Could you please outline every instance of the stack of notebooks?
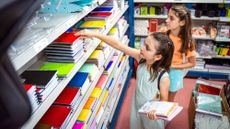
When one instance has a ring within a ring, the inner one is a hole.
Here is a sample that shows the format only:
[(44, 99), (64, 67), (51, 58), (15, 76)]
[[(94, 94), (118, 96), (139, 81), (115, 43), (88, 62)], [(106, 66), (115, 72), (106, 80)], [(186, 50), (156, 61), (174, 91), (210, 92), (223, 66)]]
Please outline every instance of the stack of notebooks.
[(71, 80), (67, 86), (69, 87), (73, 87), (80, 88), (80, 91), (81, 95), (84, 95), (87, 91), (90, 85), (89, 76), (88, 78), (89, 73), (81, 72), (77, 72)]
[(53, 105), (64, 105), (69, 106), (75, 108), (77, 108), (77, 105), (80, 103), (81, 99), (79, 88), (73, 87), (65, 87), (65, 88), (54, 102)]
[(70, 119), (72, 109), (68, 106), (52, 105), (48, 110), (43, 116), (38, 123), (35, 128), (35, 129), (54, 128), (65, 128), (67, 125)]
[(221, 117), (223, 116), (222, 111), (222, 99), (220, 95), (222, 87), (222, 86), (210, 83), (204, 80), (197, 80), (196, 84), (196, 88), (195, 86), (197, 93), (196, 92), (197, 99), (196, 112), (203, 113), (209, 115), (219, 116)]
[(86, 109), (91, 110), (93, 112), (95, 108), (97, 101), (97, 99), (93, 97), (89, 97), (86, 103), (83, 108)]
[(59, 72), (57, 74), (58, 78), (63, 78), (68, 77), (69, 73), (71, 72), (75, 65), (74, 63), (59, 63), (47, 62), (43, 64), (40, 68), (40, 70), (48, 71), (49, 70), (55, 70)]
[(79, 71), (80, 72), (84, 73), (88, 73), (89, 75), (88, 76), (90, 81), (93, 81), (96, 77), (99, 71), (98, 66), (97, 68), (96, 64), (86, 63), (83, 65), (82, 66)]
[(57, 85), (58, 84), (57, 71), (49, 71), (33, 70), (25, 70), (21, 75), (22, 78), (25, 79), (25, 84), (31, 84), (36, 86), (36, 93), (38, 97), (39, 102), (45, 101), (43, 100), (47, 98), (47, 97)]
[(83, 44), (83, 40), (78, 37), (80, 36), (75, 36), (73, 32), (65, 32), (60, 36), (51, 44), (45, 49), (45, 52), (47, 56), (48, 61), (53, 62), (76, 62), (82, 57), (84, 53)]
[(88, 63), (92, 63), (96, 64), (98, 68), (100, 68), (104, 65), (105, 61), (105, 59), (104, 54), (102, 50), (95, 50), (90, 56), (86, 62)]
[(39, 104), (38, 99), (38, 98), (35, 91), (36, 91), (36, 86), (35, 86), (31, 84), (24, 84), (24, 89), (25, 89), (31, 104), (32, 108), (32, 112), (33, 112), (37, 109)]
[(111, 21), (113, 17), (113, 13), (109, 11), (108, 12), (98, 11), (92, 11), (91, 13), (87, 15), (84, 19), (86, 21), (90, 21), (97, 20), (102, 21), (111, 22)]
[(184, 108), (178, 105), (178, 104), (174, 102), (158, 101), (149, 101), (145, 103), (138, 111), (141, 115), (142, 114), (146, 115), (147, 113), (152, 111), (155, 110), (156, 116), (160, 119), (166, 120), (167, 121), (171, 121), (175, 116), (179, 114), (179, 112)]
[(109, 32), (109, 35), (114, 38), (118, 40), (119, 40), (120, 37), (118, 28), (117, 27), (113, 27)]

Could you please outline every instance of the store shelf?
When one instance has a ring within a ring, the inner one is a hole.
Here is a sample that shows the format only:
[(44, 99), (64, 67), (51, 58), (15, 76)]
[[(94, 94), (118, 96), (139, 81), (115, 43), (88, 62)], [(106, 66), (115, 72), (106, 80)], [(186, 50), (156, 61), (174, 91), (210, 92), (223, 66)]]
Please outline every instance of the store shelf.
[[(82, 12), (74, 14), (65, 14), (55, 15), (51, 17), (50, 21), (43, 25), (38, 23), (37, 28), (45, 29), (49, 28), (49, 34), (45, 35), (42, 35), (41, 33), (41, 37), (36, 38), (39, 39), (37, 43), (36, 41), (33, 45), (26, 49), (20, 54), (15, 57), (11, 58), (14, 66), (16, 70), (18, 70), (33, 58), (46, 47), (59, 36), (72, 26), (75, 24), (84, 17), (90, 12), (98, 6), (97, 4), (93, 4), (86, 10), (85, 10)], [(25, 44), (29, 44), (31, 43), (27, 43)]]
[[(165, 15), (140, 15), (136, 14), (135, 13), (134, 18), (150, 18), (161, 19), (165, 19), (169, 16)], [(216, 21), (220, 20), (219, 17), (210, 17), (204, 16), (198, 17), (192, 16), (192, 19), (195, 20), (207, 20)]]
[(111, 122), (116, 109), (118, 103), (121, 96), (121, 94), (123, 90), (127, 77), (129, 72), (129, 68), (127, 68), (127, 70), (124, 76), (124, 80), (122, 79), (120, 80), (123, 80), (122, 84), (120, 86), (120, 90), (116, 100), (113, 108), (111, 112), (109, 121)]
[(136, 33), (133, 35), (143, 37), (147, 37), (148, 35), (149, 34), (144, 34), (138, 33), (140, 34)]
[(230, 3), (230, 0), (224, 0), (224, 3)]
[(225, 37), (221, 37), (217, 36), (215, 40), (215, 41), (220, 42), (230, 42), (230, 38)]
[[(118, 78), (119, 77), (121, 73), (124, 69), (126, 65), (128, 58), (126, 58), (126, 59), (123, 63), (119, 71), (119, 74), (115, 77), (118, 77), (112, 81), (114, 82), (110, 85), (114, 87), (113, 88), (111, 94), (109, 94), (107, 98), (108, 100), (105, 101), (111, 101), (111, 98), (113, 94), (114, 90), (118, 84), (119, 81)], [(102, 125), (106, 116), (107, 112), (107, 111), (111, 112), (108, 108), (107, 106), (108, 106), (108, 102), (107, 105), (106, 105), (103, 106), (105, 109), (104, 113), (103, 113), (101, 118), (97, 126), (97, 128), (101, 128)], [(126, 81), (125, 79), (124, 81)]]
[(222, 3), (225, 1), (223, 0), (208, 0), (210, 1), (202, 0), (153, 0), (155, 1), (151, 0), (134, 0), (134, 3), (208, 3), (206, 2), (211, 3)]
[(191, 36), (195, 39), (204, 40), (216, 40), (207, 35), (205, 36), (193, 36), (195, 35)]
[[(121, 36), (120, 40), (121, 42), (123, 38), (127, 30), (128, 30), (129, 24), (128, 24), (124, 27), (124, 31), (122, 33), (122, 38)], [(113, 47), (111, 51), (110, 52), (110, 56), (109, 54), (108, 59), (111, 59), (114, 53), (115, 53), (115, 49)], [(106, 62), (105, 60), (105, 65), (104, 66), (106, 67), (110, 61), (111, 60), (107, 60)]]
[[(91, 43), (89, 49), (87, 49), (87, 51), (83, 56), (77, 63), (71, 72), (68, 76), (68, 77), (61, 81), (48, 97), (42, 102), (38, 108), (32, 115), (28, 121), (24, 124), (22, 128), (33, 128), (45, 113), (48, 109), (50, 106), (62, 91), (69, 82), (80, 68), (85, 62), (98, 45), (100, 42), (101, 41), (96, 39), (94, 43)], [(110, 24), (109, 22), (105, 30), (106, 31), (101, 32), (104, 34), (107, 34), (110, 30), (120, 18), (127, 9), (128, 7), (126, 4), (126, 8), (115, 15), (113, 20)], [(44, 61), (38, 61), (37, 64), (42, 64), (40, 63)], [(38, 65), (34, 64), (36, 65), (34, 66), (40, 66)], [(70, 127), (69, 124), (68, 127)]]
[(68, 129), (72, 128), (78, 117), (82, 110), (90, 95), (99, 79), (102, 74), (104, 70), (104, 68), (102, 67), (96, 77), (96, 79), (94, 79), (92, 83), (84, 96), (81, 102), (80, 101), (80, 105), (76, 108), (76, 111), (74, 111), (73, 115), (70, 120), (68, 124), (65, 128)]

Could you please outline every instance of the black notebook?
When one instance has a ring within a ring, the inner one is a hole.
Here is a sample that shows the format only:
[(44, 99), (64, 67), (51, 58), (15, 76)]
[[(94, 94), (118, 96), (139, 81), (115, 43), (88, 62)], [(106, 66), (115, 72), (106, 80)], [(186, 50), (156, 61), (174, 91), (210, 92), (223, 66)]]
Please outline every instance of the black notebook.
[(25, 81), (24, 83), (26, 84), (30, 84), (37, 85), (35, 86), (41, 88), (45, 88), (49, 85), (50, 85), (51, 82), (56, 80), (57, 82), (57, 71), (49, 71), (33, 70), (27, 70), (25, 71), (21, 74), (21, 77), (26, 80)]

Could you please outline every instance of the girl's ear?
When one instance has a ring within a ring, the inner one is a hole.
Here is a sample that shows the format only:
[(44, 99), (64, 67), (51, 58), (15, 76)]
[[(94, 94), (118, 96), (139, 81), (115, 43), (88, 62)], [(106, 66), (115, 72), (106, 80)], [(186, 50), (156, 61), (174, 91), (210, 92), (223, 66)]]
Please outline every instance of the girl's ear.
[(162, 55), (158, 54), (159, 55), (155, 55), (155, 60), (157, 61), (161, 59), (162, 57)]
[(181, 20), (180, 22), (179, 20), (179, 25), (182, 26), (186, 25), (185, 24), (185, 20)]

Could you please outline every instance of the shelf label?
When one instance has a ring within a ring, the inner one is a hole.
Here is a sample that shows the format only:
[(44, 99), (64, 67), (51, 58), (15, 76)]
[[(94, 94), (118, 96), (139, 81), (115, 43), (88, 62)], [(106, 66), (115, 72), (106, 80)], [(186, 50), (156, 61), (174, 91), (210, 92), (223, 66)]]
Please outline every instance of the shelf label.
[(48, 41), (47, 38), (45, 38), (39, 41), (39, 42), (35, 44), (33, 48), (34, 48), (35, 52), (39, 53), (41, 51), (48, 45)]

